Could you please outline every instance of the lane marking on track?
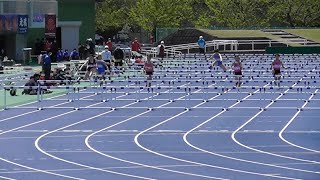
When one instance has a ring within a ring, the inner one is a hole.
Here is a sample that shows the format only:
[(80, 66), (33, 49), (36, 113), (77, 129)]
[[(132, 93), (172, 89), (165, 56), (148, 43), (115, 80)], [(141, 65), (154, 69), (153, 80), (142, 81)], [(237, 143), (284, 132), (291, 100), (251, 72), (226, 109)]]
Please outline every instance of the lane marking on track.
[[(49, 154), (41, 149), (38, 144), (41, 139), (42, 138), (54, 132), (59, 131), (63, 129), (68, 128), (75, 125), (80, 124), (84, 122), (89, 121), (97, 117), (99, 117), (107, 113), (103, 113), (95, 116), (94, 117), (83, 120), (76, 123), (70, 124), (61, 128), (54, 130), (42, 135), (43, 136), (38, 137), (35, 143), (36, 148), (41, 152), (49, 156), (62, 161), (77, 165), (79, 166), (93, 168), (86, 165), (81, 164), (70, 161), (65, 160)], [(180, 171), (171, 170), (162, 168), (156, 168), (161, 170), (178, 173), (188, 175), (196, 176), (204, 178), (216, 179), (225, 180), (225, 179), (208, 176), (201, 175), (189, 173), (184, 172)], [(112, 127), (124, 122), (128, 121), (135, 118), (150, 112), (153, 110), (149, 109), (148, 110), (141, 113), (137, 115), (131, 117), (125, 120), (112, 125)], [(117, 173), (117, 174), (122, 175), (134, 177), (131, 175), (121, 173)], [(167, 102), (167, 103), (161, 105), (162, 107), (173, 102)], [(130, 163), (134, 164), (143, 165), (138, 163), (137, 163), (129, 161), (131, 162)], [(88, 138), (86, 138), (86, 144), (88, 147)], [(105, 171), (107, 170), (103, 170), (96, 168), (95, 167), (96, 170)], [(126, 105), (127, 106), (131, 106), (133, 103)], [(155, 168), (154, 166), (147, 166), (150, 167)], [(181, 98), (186, 96), (187, 95), (181, 97)], [(109, 171), (108, 171), (106, 172), (111, 172)], [(138, 103), (136, 102), (135, 102), (134, 103)]]
[[(17, 180), (15, 179), (2, 176), (0, 176), (0, 178), (7, 180)], [(1, 171), (1, 173), (2, 173), (2, 172)]]
[[(155, 128), (177, 117), (189, 111), (185, 111), (183, 112), (163, 121), (162, 122), (155, 125), (146, 129), (135, 136), (135, 143), (141, 148), (146, 151), (157, 155), (160, 156), (171, 159), (183, 162), (185, 162), (193, 164), (202, 165), (208, 167), (216, 168), (226, 170), (237, 172), (245, 173), (250, 174), (261, 176), (269, 176), (277, 178), (288, 179), (297, 179), (295, 178), (284, 177), (278, 176), (267, 175), (263, 174), (254, 172), (246, 171), (235, 169), (223, 167), (215, 166), (214, 165), (201, 163), (187, 160), (174, 157), (159, 153), (160, 152), (153, 151), (143, 146), (139, 143), (139, 136), (140, 136), (146, 132), (150, 131), (150, 130)], [(192, 108), (199, 106), (203, 104), (204, 103), (201, 103), (197, 105)], [(240, 102), (238, 102), (234, 104), (234, 106), (238, 104)], [(219, 116), (222, 113), (218, 113)], [(226, 111), (227, 110), (223, 110), (222, 112)]]
[[(120, 169), (142, 169), (146, 167), (141, 166), (122, 166), (124, 167), (118, 166), (120, 167), (117, 166), (113, 167), (106, 167), (100, 168), (105, 170)], [(81, 171), (90, 170), (90, 168), (76, 168), (72, 169), (49, 169), (45, 171), (56, 172), (73, 171)], [(155, 167), (163, 168), (167, 168), (184, 167), (202, 167), (199, 165), (160, 165)], [(13, 171), (7, 170), (9, 171), (3, 172), (0, 173), (6, 174), (10, 174), (27, 173), (38, 173), (35, 171), (22, 171), (24, 170), (18, 171)]]
[[(301, 146), (300, 146), (289, 141), (283, 137), (283, 134), (288, 127), (296, 118), (300, 113), (302, 111), (298, 111), (288, 122), (281, 130), (278, 135), (281, 140), (290, 145), (298, 148), (301, 149), (308, 151), (314, 152), (316, 153), (320, 153), (320, 151), (318, 150), (316, 150), (308, 148)], [(315, 95), (318, 91), (318, 88), (310, 97), (308, 100), (308, 101), (305, 102), (300, 109), (303, 109), (310, 101)]]

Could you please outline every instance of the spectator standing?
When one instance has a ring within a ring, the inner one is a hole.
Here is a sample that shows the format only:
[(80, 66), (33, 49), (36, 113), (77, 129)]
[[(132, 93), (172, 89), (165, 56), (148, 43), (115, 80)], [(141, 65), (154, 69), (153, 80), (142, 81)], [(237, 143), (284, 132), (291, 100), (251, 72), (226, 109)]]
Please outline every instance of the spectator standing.
[(93, 54), (94, 56), (95, 52), (95, 45), (90, 37), (88, 40), (87, 38), (87, 45), (86, 46), (88, 47), (86, 47), (88, 50), (89, 54)]
[(114, 50), (113, 54), (115, 61), (115, 66), (118, 67), (120, 66), (121, 68), (123, 65), (124, 53), (122, 49), (121, 50), (120, 45), (117, 45), (116, 49)]
[(110, 37), (109, 39), (108, 37), (108, 40), (106, 44), (107, 45), (110, 52), (114, 51), (113, 50), (113, 44)]
[(51, 67), (51, 53), (52, 52), (48, 51), (43, 55), (42, 54), (43, 66), (43, 71), (45, 75), (45, 79), (48, 80), (50, 79)]
[(158, 45), (157, 50), (157, 54), (161, 61), (162, 61), (165, 55), (165, 50), (164, 41), (161, 41), (160, 45)]
[(105, 50), (101, 53), (102, 59), (107, 65), (107, 66), (110, 71), (111, 67), (111, 61), (112, 57), (111, 52), (109, 49), (109, 47), (107, 44), (105, 47)]
[(85, 51), (85, 47), (81, 44), (79, 42), (78, 47), (79, 57), (81, 60), (85, 59), (85, 55), (84, 57)]
[(199, 48), (199, 52), (200, 54), (204, 54), (205, 55), (206, 42), (204, 38), (202, 37), (204, 36), (200, 36), (197, 43), (198, 43)]
[(140, 43), (137, 38), (135, 38), (131, 45), (131, 50), (139, 53), (141, 52), (141, 47)]
[(56, 59), (58, 51), (58, 46), (56, 40), (54, 40), (51, 44), (51, 49), (50, 47), (52, 54), (51, 59), (54, 60), (58, 59), (57, 58)]

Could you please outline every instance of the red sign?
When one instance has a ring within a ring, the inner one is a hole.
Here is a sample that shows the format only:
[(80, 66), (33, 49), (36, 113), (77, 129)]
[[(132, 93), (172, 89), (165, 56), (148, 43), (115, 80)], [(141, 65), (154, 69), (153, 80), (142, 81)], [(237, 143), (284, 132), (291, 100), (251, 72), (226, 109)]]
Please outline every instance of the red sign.
[(56, 37), (56, 15), (52, 15), (46, 14), (45, 17), (45, 36), (48, 37)]

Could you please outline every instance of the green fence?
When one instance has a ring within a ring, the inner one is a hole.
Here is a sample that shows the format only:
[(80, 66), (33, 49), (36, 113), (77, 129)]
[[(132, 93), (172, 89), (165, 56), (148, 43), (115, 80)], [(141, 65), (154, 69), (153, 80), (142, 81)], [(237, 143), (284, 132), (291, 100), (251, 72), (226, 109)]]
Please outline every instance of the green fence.
[(157, 28), (156, 31), (156, 42), (158, 42), (162, 40), (169, 35), (179, 30), (179, 28)]
[(266, 53), (269, 54), (277, 54), (275, 53), (284, 54), (320, 54), (320, 46), (310, 46), (306, 47), (267, 47), (266, 49)]

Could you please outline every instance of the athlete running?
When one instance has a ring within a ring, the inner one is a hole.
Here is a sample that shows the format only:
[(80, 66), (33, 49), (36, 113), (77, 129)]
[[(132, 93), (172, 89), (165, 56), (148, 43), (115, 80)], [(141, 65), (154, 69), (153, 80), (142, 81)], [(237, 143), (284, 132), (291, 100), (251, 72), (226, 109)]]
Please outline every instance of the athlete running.
[(215, 50), (214, 53), (214, 55), (212, 57), (214, 61), (210, 67), (211, 70), (213, 68), (211, 67), (218, 66), (224, 70), (222, 71), (226, 71), (228, 69), (224, 66), (226, 65), (223, 65), (221, 53), (220, 55), (219, 50)]
[(239, 56), (236, 56), (235, 58), (235, 62), (233, 63), (231, 67), (233, 70), (235, 77), (236, 83), (236, 87), (240, 87), (242, 83), (241, 81), (242, 79), (242, 71), (243, 67)]
[(90, 76), (91, 78), (92, 74), (96, 72), (97, 65), (96, 63), (96, 59), (93, 54), (90, 54), (89, 58), (86, 65), (87, 66), (86, 70), (86, 74), (85, 75), (84, 80), (87, 80)]
[(271, 67), (273, 69), (272, 72), (273, 75), (275, 80), (274, 83), (280, 87), (281, 71), (281, 67), (287, 69), (283, 64), (279, 58), (280, 58), (280, 55), (278, 54), (275, 55), (276, 59), (272, 62)]
[(144, 70), (147, 76), (147, 83), (146, 85), (147, 87), (151, 87), (151, 83), (152, 77), (154, 70), (154, 66), (152, 62), (151, 61), (151, 55), (148, 55), (147, 58), (147, 62), (145, 62), (144, 66)]

